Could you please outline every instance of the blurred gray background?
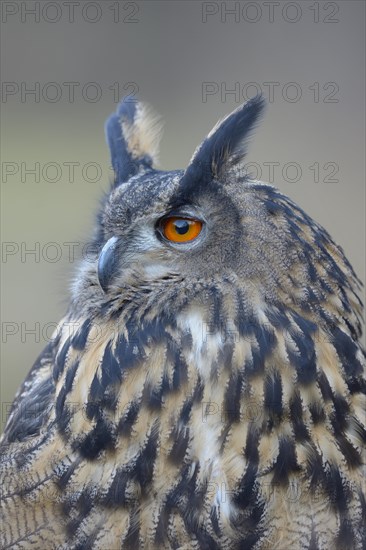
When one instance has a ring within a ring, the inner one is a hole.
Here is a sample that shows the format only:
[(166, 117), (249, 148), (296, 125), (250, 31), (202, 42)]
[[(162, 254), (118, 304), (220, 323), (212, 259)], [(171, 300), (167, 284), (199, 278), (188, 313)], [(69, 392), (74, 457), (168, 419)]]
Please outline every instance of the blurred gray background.
[(272, 182), (297, 202), (330, 232), (344, 250), (361, 279), (365, 280), (365, 112), (364, 1), (232, 2), (161, 1), (39, 2), (2, 1), (2, 70), (1, 125), (2, 145), (2, 268), (1, 307), (2, 329), (1, 380), (2, 422), (15, 392), (67, 307), (69, 283), (91, 228), (100, 197), (108, 189), (111, 172), (103, 127), (106, 117), (115, 109), (118, 97), (129, 94), (149, 102), (165, 118), (165, 132), (161, 145), (160, 166), (164, 169), (185, 167), (195, 147), (218, 119), (260, 90), (269, 100), (266, 114), (252, 141), (248, 156), (250, 173)]

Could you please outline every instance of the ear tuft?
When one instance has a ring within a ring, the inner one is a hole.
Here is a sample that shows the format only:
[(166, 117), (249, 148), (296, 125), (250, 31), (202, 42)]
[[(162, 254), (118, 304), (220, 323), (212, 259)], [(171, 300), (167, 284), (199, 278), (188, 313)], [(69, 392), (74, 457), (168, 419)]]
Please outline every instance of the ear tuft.
[(189, 188), (208, 183), (214, 179), (224, 182), (229, 179), (232, 171), (245, 157), (248, 138), (263, 110), (265, 102), (262, 96), (256, 96), (218, 122), (202, 143), (196, 150), (185, 172), (181, 181), (181, 186)]
[(157, 161), (159, 144), (162, 131), (162, 125), (160, 117), (155, 114), (148, 105), (140, 102), (134, 102), (126, 99), (121, 101), (117, 109), (116, 113), (112, 114), (107, 121), (105, 127), (107, 142), (110, 148), (112, 165), (115, 175), (115, 185), (118, 185), (131, 177), (141, 171), (153, 168)]

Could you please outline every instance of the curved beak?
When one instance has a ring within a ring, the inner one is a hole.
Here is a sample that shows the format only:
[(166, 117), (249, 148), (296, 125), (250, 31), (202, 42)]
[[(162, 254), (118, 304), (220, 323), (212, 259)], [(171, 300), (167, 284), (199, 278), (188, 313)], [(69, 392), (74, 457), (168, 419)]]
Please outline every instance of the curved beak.
[(99, 283), (102, 289), (106, 293), (110, 285), (114, 276), (118, 270), (119, 260), (120, 260), (119, 247), (119, 239), (115, 236), (109, 239), (102, 249), (99, 256), (97, 272), (98, 276)]

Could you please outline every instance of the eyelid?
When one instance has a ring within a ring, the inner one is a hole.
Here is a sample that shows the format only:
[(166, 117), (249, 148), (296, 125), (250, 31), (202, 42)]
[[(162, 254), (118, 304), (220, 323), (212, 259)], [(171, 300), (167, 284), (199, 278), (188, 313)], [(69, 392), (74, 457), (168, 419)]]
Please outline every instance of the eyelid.
[(163, 221), (163, 219), (175, 217), (175, 218), (179, 218), (196, 219), (200, 221), (201, 217), (198, 213), (187, 208), (183, 209), (172, 210), (161, 218)]

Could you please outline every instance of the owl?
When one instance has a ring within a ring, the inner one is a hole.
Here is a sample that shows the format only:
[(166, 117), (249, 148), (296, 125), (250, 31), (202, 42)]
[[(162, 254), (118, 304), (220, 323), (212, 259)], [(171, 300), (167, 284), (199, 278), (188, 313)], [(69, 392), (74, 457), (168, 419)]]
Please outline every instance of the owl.
[(362, 305), (359, 297), (360, 283), (348, 261), (328, 233), (275, 187), (249, 178), (245, 168), (246, 144), (264, 106), (263, 97), (255, 97), (219, 122), (196, 150), (186, 170), (162, 171), (155, 168), (160, 123), (145, 104), (123, 100), (105, 126), (115, 177), (109, 193), (103, 199), (90, 242), (92, 253), (81, 264), (72, 285), (69, 309), (15, 397), (1, 443), (1, 524), (0, 545), (2, 549), (113, 550), (129, 549), (156, 550), (360, 550), (366, 548), (364, 451), (366, 438), (365, 415), (365, 354), (360, 344)]

